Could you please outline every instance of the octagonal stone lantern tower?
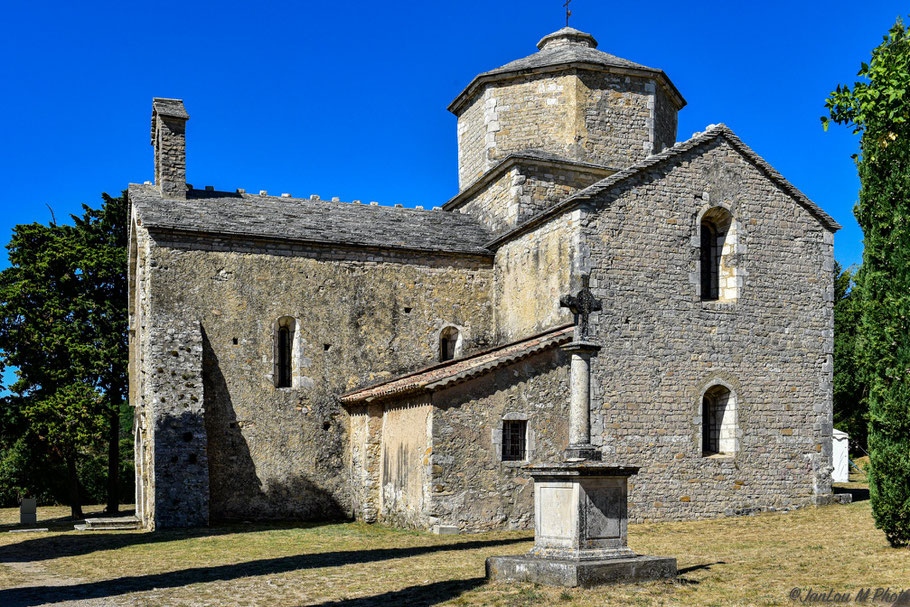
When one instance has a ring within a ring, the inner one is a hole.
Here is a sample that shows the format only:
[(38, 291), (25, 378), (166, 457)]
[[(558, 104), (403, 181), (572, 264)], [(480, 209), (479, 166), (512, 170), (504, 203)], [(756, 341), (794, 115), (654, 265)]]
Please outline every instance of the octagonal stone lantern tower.
[(571, 357), (571, 395), (568, 445), (562, 462), (525, 466), (534, 482), (535, 524), (535, 545), (527, 555), (495, 557), (488, 558), (486, 563), (487, 577), (493, 581), (517, 581), (559, 586), (588, 587), (611, 583), (648, 581), (675, 577), (677, 570), (676, 558), (637, 555), (627, 546), (628, 478), (638, 473), (639, 467), (605, 463), (590, 440), (590, 362), (600, 349), (588, 336), (588, 316), (602, 307), (588, 288), (588, 276), (582, 276), (580, 291), (576, 295), (563, 297), (559, 303), (574, 312), (576, 328), (573, 341), (563, 347)]
[(537, 44), (539, 52), (478, 75), (447, 108), (458, 117), (459, 189), (463, 190), (509, 154), (530, 151), (541, 152), (569, 160), (586, 162), (617, 169), (625, 168), (676, 143), (677, 112), (687, 103), (664, 72), (597, 50), (598, 43), (591, 34), (567, 27), (543, 37)]

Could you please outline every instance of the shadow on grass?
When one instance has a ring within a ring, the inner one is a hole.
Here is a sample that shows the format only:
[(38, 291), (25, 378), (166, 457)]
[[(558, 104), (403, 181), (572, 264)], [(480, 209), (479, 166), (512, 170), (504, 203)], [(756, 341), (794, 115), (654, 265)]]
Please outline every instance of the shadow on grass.
[(485, 583), (485, 578), (479, 577), (464, 580), (444, 581), (418, 586), (411, 586), (400, 590), (367, 597), (355, 598), (321, 603), (311, 607), (373, 607), (380, 605), (419, 607), (429, 607), (454, 598)]
[(132, 532), (117, 532), (97, 531), (86, 533), (70, 533), (49, 535), (0, 546), (0, 563), (19, 562), (35, 562), (63, 557), (84, 555), (99, 551), (115, 550), (129, 546), (152, 544), (198, 538), (288, 528), (307, 529), (325, 525), (338, 524), (338, 521), (306, 523), (295, 522), (284, 525), (274, 523), (242, 524), (182, 529), (170, 529), (153, 532), (140, 531)]
[[(451, 542), (447, 544), (401, 548), (396, 548), (304, 554), (209, 567), (198, 567), (163, 573), (121, 577), (115, 579), (54, 587), (38, 586), (0, 590), (0, 605), (7, 607), (25, 607), (52, 602), (103, 598), (131, 593), (180, 587), (192, 584), (228, 581), (240, 578), (286, 573), (303, 569), (336, 567), (345, 565), (411, 557), (442, 551), (471, 550), (528, 542), (527, 537), (496, 540)], [(331, 603), (341, 605), (359, 605), (368, 603)], [(419, 596), (419, 586), (412, 590), (415, 597)]]
[(710, 570), (712, 566), (727, 564), (723, 561), (719, 561), (712, 563), (707, 563), (678, 569), (677, 574), (676, 583), (687, 586), (694, 586), (702, 583), (698, 580), (682, 577), (684, 574), (701, 570)]
[(720, 565), (727, 564), (723, 561), (717, 561), (719, 562), (701, 564), (679, 569), (678, 568), (677, 574), (684, 574), (699, 570), (708, 569), (716, 565)]
[(0, 524), (0, 532), (15, 530), (37, 528), (45, 527), (55, 531), (71, 530), (75, 524), (84, 523), (86, 518), (109, 518), (130, 517), (136, 512), (132, 509), (122, 510), (113, 515), (108, 514), (102, 509), (94, 509), (90, 511), (86, 510), (83, 515), (83, 519), (74, 519), (69, 515), (50, 518), (39, 518), (35, 524), (7, 523)]

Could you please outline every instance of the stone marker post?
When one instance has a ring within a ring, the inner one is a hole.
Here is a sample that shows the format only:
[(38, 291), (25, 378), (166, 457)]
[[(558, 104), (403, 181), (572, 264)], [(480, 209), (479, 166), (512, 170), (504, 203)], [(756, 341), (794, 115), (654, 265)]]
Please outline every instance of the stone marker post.
[(34, 525), (37, 523), (36, 500), (35, 498), (23, 498), (20, 505), (20, 524), (25, 525)]
[(627, 520), (628, 478), (636, 474), (640, 468), (632, 466), (613, 465), (601, 462), (601, 453), (590, 441), (590, 371), (592, 359), (601, 348), (590, 339), (588, 328), (589, 314), (602, 309), (601, 303), (591, 294), (586, 274), (581, 280), (582, 288), (576, 295), (564, 296), (560, 301), (562, 306), (569, 307), (575, 316), (575, 339), (563, 348), (571, 356), (569, 440), (563, 462), (525, 466), (534, 480), (535, 522), (535, 545), (527, 555), (487, 558), (487, 578), (493, 581), (522, 581), (551, 585), (589, 587), (608, 583), (633, 582), (676, 577), (676, 559), (637, 555), (627, 547)]

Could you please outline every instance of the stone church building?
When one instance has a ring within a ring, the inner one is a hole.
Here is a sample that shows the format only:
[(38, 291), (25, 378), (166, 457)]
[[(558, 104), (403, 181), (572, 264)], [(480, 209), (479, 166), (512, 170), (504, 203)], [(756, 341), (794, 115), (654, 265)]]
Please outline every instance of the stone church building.
[(586, 275), (604, 310), (591, 317), (591, 330), (602, 350), (592, 364), (592, 437), (608, 462), (642, 466), (630, 489), (630, 519), (684, 519), (826, 502), (831, 499), (833, 235), (840, 226), (722, 124), (677, 143), (677, 115), (687, 102), (664, 72), (601, 52), (592, 36), (567, 27), (541, 39), (536, 53), (475, 77), (447, 108), (457, 117), (459, 193), (440, 206), (410, 208), (198, 188), (186, 183), (185, 148), (188, 115), (181, 100), (154, 99), (151, 127), (155, 181), (130, 185), (130, 398), (135, 408), (137, 513), (148, 528), (207, 524), (212, 519), (349, 518), (441, 531), (532, 527), (532, 484), (522, 465), (560, 459), (567, 442), (568, 357), (559, 347), (570, 341), (572, 317), (558, 302)]

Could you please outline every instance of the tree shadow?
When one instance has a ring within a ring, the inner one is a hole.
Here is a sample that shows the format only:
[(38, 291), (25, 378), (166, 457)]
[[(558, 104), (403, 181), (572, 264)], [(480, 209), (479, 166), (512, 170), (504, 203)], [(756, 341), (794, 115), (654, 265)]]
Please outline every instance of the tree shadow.
[(115, 515), (111, 515), (106, 513), (103, 506), (99, 506), (90, 510), (86, 508), (82, 519), (73, 519), (69, 514), (57, 517), (53, 517), (41, 518), (41, 507), (39, 507), (39, 517), (36, 523), (24, 525), (18, 522), (12, 523), (4, 523), (0, 524), (0, 533), (11, 530), (29, 529), (45, 527), (53, 531), (72, 530), (74, 525), (81, 523), (88, 518), (127, 518), (132, 516), (136, 513), (134, 509), (122, 509)]
[(719, 561), (712, 563), (706, 563), (678, 569), (677, 574), (676, 583), (687, 586), (694, 586), (700, 584), (699, 580), (682, 577), (681, 576), (687, 573), (700, 570), (710, 570), (715, 565), (722, 565), (727, 563), (723, 561)]
[(462, 580), (443, 581), (417, 586), (412, 586), (396, 591), (392, 591), (373, 596), (347, 599), (321, 603), (311, 607), (374, 607), (378, 605), (405, 605), (409, 607), (429, 607), (454, 598), (485, 583), (486, 579), (481, 577)]
[(119, 532), (97, 531), (85, 533), (72, 533), (48, 535), (0, 546), (0, 563), (25, 562), (35, 562), (63, 557), (84, 555), (99, 551), (115, 550), (130, 546), (162, 543), (196, 538), (245, 533), (284, 528), (304, 529), (337, 523), (326, 522), (295, 522), (281, 523), (276, 522), (245, 524), (235, 523), (212, 527), (179, 529), (169, 529), (153, 532), (142, 531), (130, 532)]
[[(426, 546), (314, 553), (272, 558), (225, 565), (192, 568), (156, 574), (128, 576), (107, 580), (60, 586), (37, 586), (0, 590), (0, 605), (7, 607), (28, 607), (45, 603), (105, 598), (129, 593), (180, 587), (192, 584), (228, 581), (240, 578), (286, 573), (303, 569), (324, 568), (411, 557), (443, 551), (473, 550), (526, 542), (528, 538), (510, 538), (497, 540), (476, 540)], [(417, 605), (428, 604), (419, 602), (433, 596), (434, 584), (423, 590), (419, 587), (398, 591), (402, 593), (410, 591)], [(353, 605), (370, 603), (330, 603), (328, 604)], [(440, 582), (437, 590), (441, 592), (445, 582)], [(458, 582), (453, 582), (453, 589), (458, 588)]]
[(727, 563), (723, 561), (719, 561), (712, 563), (708, 563), (697, 565), (692, 566), (680, 569), (676, 572), (679, 574), (683, 574), (699, 570), (708, 569), (716, 565), (722, 565)]

